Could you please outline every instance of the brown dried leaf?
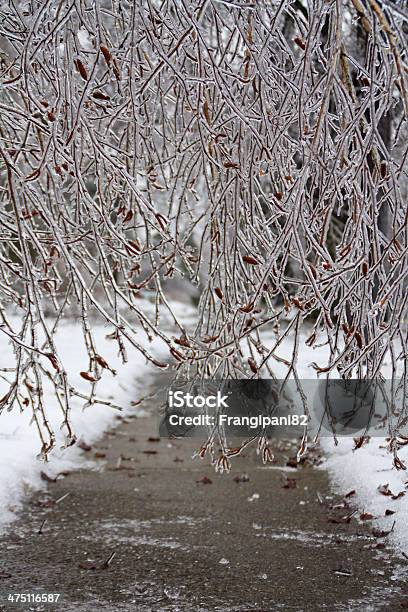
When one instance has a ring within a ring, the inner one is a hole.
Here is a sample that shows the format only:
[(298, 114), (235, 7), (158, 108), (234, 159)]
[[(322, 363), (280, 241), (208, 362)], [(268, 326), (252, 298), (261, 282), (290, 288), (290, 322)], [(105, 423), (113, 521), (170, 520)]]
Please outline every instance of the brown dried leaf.
[(388, 484), (380, 485), (377, 488), (378, 492), (385, 496), (391, 496), (393, 495), (390, 489), (389, 488), (389, 484), (387, 483)]
[(202, 342), (208, 344), (209, 344), (217, 340), (219, 336), (217, 335), (215, 336), (205, 336), (202, 338)]
[(210, 117), (208, 101), (206, 99), (203, 105), (203, 109), (204, 115), (206, 120), (209, 125), (211, 124), (211, 117)]
[(363, 340), (361, 335), (360, 332), (356, 331), (354, 335), (357, 345), (360, 350), (363, 348)]
[(139, 241), (135, 240), (129, 240), (127, 245), (129, 248), (137, 253), (138, 253), (142, 250)]
[(81, 377), (88, 381), (93, 382), (97, 382), (97, 379), (92, 375), (88, 372), (84, 371), (81, 371), (80, 374)]
[(168, 220), (164, 216), (159, 213), (156, 213), (155, 216), (160, 226), (163, 231), (166, 230), (168, 224)]
[(256, 374), (258, 371), (258, 369), (256, 363), (253, 358), (248, 358), (248, 363), (250, 368), (252, 372)]
[(59, 366), (57, 357), (53, 354), (51, 353), (47, 353), (46, 356), (50, 361), (55, 370), (59, 371)]
[(125, 224), (131, 221), (133, 217), (133, 211), (131, 210), (129, 210), (123, 220), (123, 224), (124, 222)]
[(79, 73), (84, 80), (87, 81), (88, 79), (88, 74), (86, 69), (84, 65), (80, 59), (76, 59), (74, 62), (76, 68)]
[(179, 345), (187, 348), (190, 347), (190, 344), (186, 336), (184, 335), (182, 336), (179, 337), (181, 338), (174, 338), (174, 342)]
[(223, 300), (224, 298), (222, 290), (218, 287), (217, 286), (214, 290), (215, 293), (220, 300)]
[(292, 303), (298, 308), (303, 311), (304, 305), (298, 298), (294, 297), (292, 299)]
[(174, 348), (170, 348), (170, 352), (176, 360), (180, 362), (184, 361), (184, 356), (178, 351)]
[(223, 165), (224, 165), (225, 168), (239, 168), (239, 164), (235, 162), (229, 161), (225, 161)]
[(88, 452), (92, 450), (92, 446), (91, 446), (84, 441), (82, 440), (78, 442), (77, 441), (77, 446), (82, 450)]
[(92, 93), (92, 97), (96, 99), (105, 101), (110, 100), (110, 96), (98, 90), (97, 90)]
[(112, 58), (111, 52), (109, 50), (105, 45), (101, 45), (100, 47), (100, 51), (101, 51), (108, 66), (110, 65)]
[(297, 46), (298, 46), (303, 50), (305, 50), (306, 46), (305, 42), (299, 37), (295, 37), (293, 40)]
[(254, 308), (254, 303), (252, 302), (250, 303), (249, 303), (240, 307), (239, 310), (242, 312), (247, 313), (251, 312)]
[(253, 257), (248, 255), (244, 255), (242, 259), (243, 259), (244, 262), (250, 265), (259, 265), (259, 262)]

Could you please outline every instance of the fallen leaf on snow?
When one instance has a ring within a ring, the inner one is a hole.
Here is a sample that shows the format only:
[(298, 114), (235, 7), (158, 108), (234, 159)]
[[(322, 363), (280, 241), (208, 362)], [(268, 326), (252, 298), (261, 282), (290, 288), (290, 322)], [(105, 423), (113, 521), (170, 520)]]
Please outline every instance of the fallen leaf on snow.
[(77, 444), (78, 447), (82, 450), (88, 452), (92, 450), (92, 448), (90, 445), (83, 441), (79, 441)]
[(387, 496), (391, 496), (392, 494), (392, 493), (389, 488), (389, 483), (383, 485), (379, 485), (377, 489), (380, 494)]
[(397, 494), (395, 494), (390, 490), (388, 482), (387, 484), (381, 485), (377, 488), (378, 492), (385, 496), (390, 496), (393, 500), (397, 500), (405, 495), (405, 491), (401, 491)]

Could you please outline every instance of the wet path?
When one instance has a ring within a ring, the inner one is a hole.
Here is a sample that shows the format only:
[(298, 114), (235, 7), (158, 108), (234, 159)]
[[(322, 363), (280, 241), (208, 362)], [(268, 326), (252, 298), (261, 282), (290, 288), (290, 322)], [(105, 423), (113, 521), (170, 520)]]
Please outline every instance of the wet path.
[[(47, 493), (37, 493), (6, 536), (0, 537), (0, 610), (117, 611), (257, 611), (380, 610), (400, 610), (408, 598), (404, 560), (395, 560), (386, 547), (386, 538), (373, 537), (370, 526), (351, 520), (340, 522), (353, 512), (352, 498), (345, 500), (332, 498), (326, 473), (309, 463), (297, 468), (287, 467), (296, 448), (289, 442), (280, 442), (275, 465), (265, 469), (254, 452), (234, 461), (232, 474), (216, 475), (206, 461), (191, 460), (195, 441), (148, 440), (157, 436), (158, 417), (128, 419), (85, 454), (95, 461), (93, 468), (69, 474), (49, 485)], [(57, 606), (46, 604), (15, 605), (4, 600), (9, 593), (62, 593)], [(46, 500), (57, 500), (68, 494), (59, 504), (48, 507)]]

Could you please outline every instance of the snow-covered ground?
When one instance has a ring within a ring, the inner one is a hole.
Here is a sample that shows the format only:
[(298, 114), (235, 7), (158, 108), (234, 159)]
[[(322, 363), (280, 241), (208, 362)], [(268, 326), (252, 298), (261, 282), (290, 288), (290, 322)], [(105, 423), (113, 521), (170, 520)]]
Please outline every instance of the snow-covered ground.
[[(339, 438), (339, 444), (335, 447), (333, 439), (325, 437), (322, 441), (322, 446), (327, 458), (322, 467), (328, 470), (334, 484), (340, 492), (346, 494), (352, 491), (356, 492), (352, 499), (362, 512), (373, 515), (372, 524), (373, 528), (383, 531), (390, 531), (395, 520), (394, 530), (387, 536), (387, 541), (405, 553), (408, 549), (408, 490), (407, 486), (408, 476), (406, 470), (397, 470), (392, 463), (392, 457), (386, 448), (387, 444), (384, 438), (373, 437), (366, 445), (353, 452), (354, 444), (353, 439), (347, 438)], [(397, 454), (408, 466), (408, 453), (406, 447)]]

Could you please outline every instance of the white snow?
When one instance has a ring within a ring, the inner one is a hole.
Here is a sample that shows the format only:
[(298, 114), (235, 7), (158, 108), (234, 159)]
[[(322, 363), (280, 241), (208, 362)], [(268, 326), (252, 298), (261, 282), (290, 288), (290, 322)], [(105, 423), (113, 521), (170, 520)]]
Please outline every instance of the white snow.
[(85, 51), (94, 51), (94, 46), (91, 41), (90, 36), (88, 31), (83, 27), (77, 32), (77, 36), (81, 46)]
[[(57, 437), (57, 445), (50, 455), (48, 464), (38, 458), (41, 445), (34, 423), (30, 424), (32, 415), (28, 407), (23, 413), (16, 406), (10, 411), (3, 410), (0, 416), (0, 530), (5, 528), (15, 517), (27, 494), (34, 489), (45, 488), (46, 484), (41, 478), (41, 470), (54, 477), (63, 471), (82, 467), (92, 453), (84, 453), (77, 445), (63, 450), (64, 436), (60, 429), (63, 418), (62, 413), (54, 397), (52, 386), (44, 386), (46, 413)], [(94, 337), (97, 350), (117, 373), (114, 377), (109, 371), (105, 371), (97, 387), (97, 398), (110, 400), (124, 408), (122, 412), (107, 406), (96, 404), (83, 408), (85, 401), (79, 398), (72, 398), (71, 420), (79, 439), (91, 444), (101, 437), (104, 431), (118, 423), (117, 416), (131, 412), (136, 413), (144, 411), (144, 405), (132, 407), (130, 402), (141, 399), (146, 394), (149, 377), (156, 371), (136, 349), (127, 344), (128, 363), (123, 365), (117, 354), (117, 343), (104, 337), (113, 329), (97, 324), (94, 329)], [(80, 321), (62, 320), (58, 329), (55, 341), (65, 367), (76, 389), (86, 392), (91, 384), (79, 376), (79, 372), (88, 370), (88, 360), (84, 346)], [(152, 354), (163, 361), (169, 355), (167, 346), (158, 339), (149, 344), (142, 329), (138, 341)], [(10, 367), (14, 360), (11, 347), (1, 335), (0, 368)], [(176, 305), (177, 314), (188, 316), (189, 308), (184, 305)], [(0, 396), (4, 394), (5, 384), (0, 378)]]
[[(346, 494), (355, 489), (356, 495), (351, 499), (360, 510), (375, 515), (371, 527), (384, 531), (390, 530), (395, 520), (394, 530), (387, 537), (385, 541), (392, 544), (402, 551), (408, 551), (408, 491), (405, 483), (408, 481), (408, 473), (404, 470), (397, 470), (392, 464), (392, 456), (386, 449), (387, 444), (384, 438), (374, 437), (366, 444), (357, 450), (353, 451), (354, 443), (352, 438), (340, 438), (339, 443), (336, 447), (333, 439), (325, 437), (322, 441), (322, 446), (327, 458), (322, 468), (327, 469), (334, 484), (340, 492)], [(384, 496), (377, 488), (388, 484), (389, 491), (394, 495), (407, 491), (407, 495), (393, 500), (391, 495)], [(400, 458), (408, 464), (408, 456), (407, 447), (397, 453)], [(392, 515), (385, 516), (386, 509), (396, 512)]]

